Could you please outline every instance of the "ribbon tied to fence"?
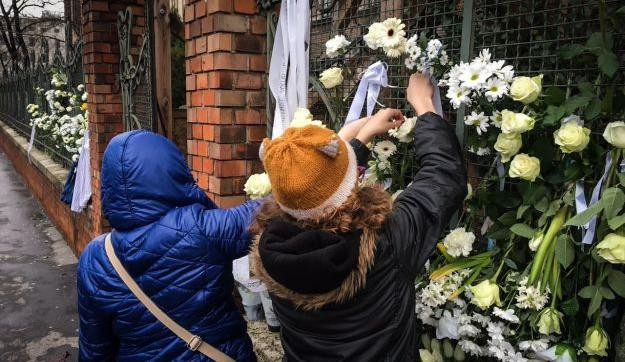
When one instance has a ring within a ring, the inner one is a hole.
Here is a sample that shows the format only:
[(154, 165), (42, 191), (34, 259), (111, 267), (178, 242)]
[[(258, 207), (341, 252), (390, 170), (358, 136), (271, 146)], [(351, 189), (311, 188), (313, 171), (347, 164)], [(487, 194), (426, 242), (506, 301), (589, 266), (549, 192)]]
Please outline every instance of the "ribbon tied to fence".
[(367, 102), (367, 108), (366, 113), (367, 117), (371, 116), (377, 102), (381, 87), (388, 87), (387, 65), (381, 61), (377, 61), (368, 67), (366, 71), (364, 72), (359, 84), (344, 124), (346, 125), (360, 118), (365, 101)]

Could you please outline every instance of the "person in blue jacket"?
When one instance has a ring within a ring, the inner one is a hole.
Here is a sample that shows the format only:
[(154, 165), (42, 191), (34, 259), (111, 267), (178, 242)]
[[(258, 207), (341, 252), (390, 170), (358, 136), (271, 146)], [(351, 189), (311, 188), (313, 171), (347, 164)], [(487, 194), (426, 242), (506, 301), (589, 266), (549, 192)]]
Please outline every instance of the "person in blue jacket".
[[(247, 230), (259, 203), (252, 201), (231, 209), (219, 209), (195, 183), (183, 156), (173, 143), (160, 135), (145, 131), (132, 131), (114, 137), (105, 151), (101, 174), (101, 194), (103, 211), (112, 229), (112, 243), (116, 254), (127, 271), (148, 296), (174, 321), (237, 361), (256, 361), (245, 322), (232, 297), (233, 286), (232, 261), (248, 253), (250, 242)], [(105, 235), (101, 235), (88, 244), (80, 258), (77, 275), (80, 325), (79, 354), (80, 361), (209, 361), (202, 353), (188, 349), (185, 343), (156, 319), (129, 290), (113, 268), (107, 257), (104, 246)]]

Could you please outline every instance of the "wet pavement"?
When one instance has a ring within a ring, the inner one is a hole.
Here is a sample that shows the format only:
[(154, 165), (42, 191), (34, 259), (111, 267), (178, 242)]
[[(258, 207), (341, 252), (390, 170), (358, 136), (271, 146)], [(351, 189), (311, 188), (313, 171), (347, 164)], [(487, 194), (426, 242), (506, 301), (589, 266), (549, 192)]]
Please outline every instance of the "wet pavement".
[(77, 351), (78, 320), (76, 304), (76, 285), (75, 276), (77, 260), (59, 233), (44, 213), (36, 199), (32, 196), (20, 175), (16, 172), (4, 153), (0, 152), (0, 361), (77, 361)]

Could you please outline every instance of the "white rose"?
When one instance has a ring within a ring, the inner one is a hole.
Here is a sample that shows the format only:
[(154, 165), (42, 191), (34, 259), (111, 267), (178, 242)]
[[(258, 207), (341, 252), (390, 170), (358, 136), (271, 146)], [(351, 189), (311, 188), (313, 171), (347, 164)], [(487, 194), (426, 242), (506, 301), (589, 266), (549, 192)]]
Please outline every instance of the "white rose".
[(529, 156), (529, 155), (521, 153), (516, 155), (512, 161), (510, 165), (509, 175), (513, 178), (520, 178), (529, 181), (534, 182), (540, 173), (540, 161), (538, 158)]
[(575, 122), (569, 122), (562, 125), (559, 129), (554, 132), (554, 139), (556, 144), (559, 145), (562, 152), (567, 153), (580, 152), (588, 145), (590, 138), (590, 130), (581, 126)]
[(468, 256), (472, 250), (472, 246), (475, 240), (475, 236), (472, 232), (468, 232), (462, 227), (453, 230), (443, 239), (443, 244), (448, 254), (453, 257)]
[(323, 71), (320, 75), (319, 80), (325, 88), (329, 89), (335, 87), (339, 85), (343, 82), (342, 69), (337, 67), (333, 67)]
[(497, 284), (489, 280), (485, 280), (480, 283), (474, 286), (470, 286), (470, 290), (473, 296), (471, 302), (479, 307), (483, 310), (488, 309), (491, 305), (495, 304), (500, 306), (501, 304), (499, 293), (499, 288)]
[(259, 199), (265, 197), (271, 193), (271, 184), (268, 176), (265, 172), (261, 174), (254, 174), (249, 177), (244, 186), (244, 190), (248, 196), (252, 199)]
[(513, 100), (521, 102), (525, 104), (529, 104), (535, 101), (541, 93), (542, 89), (542, 82), (543, 74), (533, 77), (515, 77), (510, 88), (510, 94)]
[(613, 146), (617, 148), (621, 148), (621, 149), (625, 148), (625, 122), (621, 121), (615, 121), (617, 122), (612, 122), (607, 125), (604, 131), (603, 136), (605, 140)]
[(535, 124), (535, 119), (522, 113), (515, 113), (506, 109), (501, 112), (502, 121), (501, 128), (502, 132), (507, 134), (514, 133), (523, 133), (533, 129)]
[(501, 161), (504, 163), (508, 162), (511, 158), (513, 156), (517, 154), (522, 146), (522, 140), (520, 135), (515, 133), (506, 134), (504, 133), (500, 133), (494, 146), (494, 149), (498, 151), (501, 155)]
[(388, 134), (396, 138), (401, 142), (405, 143), (409, 143), (413, 141), (412, 135), (412, 131), (416, 125), (417, 117), (413, 117), (409, 118), (405, 118), (404, 123), (400, 127), (388, 130)]

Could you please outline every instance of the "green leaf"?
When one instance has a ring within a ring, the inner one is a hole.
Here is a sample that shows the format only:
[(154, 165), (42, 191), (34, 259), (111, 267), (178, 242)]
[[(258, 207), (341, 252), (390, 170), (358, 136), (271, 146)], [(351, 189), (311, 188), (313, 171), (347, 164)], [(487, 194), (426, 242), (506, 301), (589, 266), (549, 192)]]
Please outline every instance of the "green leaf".
[(620, 184), (625, 187), (625, 173), (621, 173), (617, 174), (617, 175), (619, 179)]
[(587, 286), (583, 288), (578, 292), (578, 296), (585, 299), (591, 299), (597, 292), (597, 287), (593, 285), (589, 286)]
[(555, 254), (558, 261), (562, 266), (566, 269), (572, 264), (575, 258), (575, 252), (572, 243), (566, 235), (561, 235), (557, 240)]
[(589, 82), (581, 82), (578, 86), (578, 88), (582, 94), (582, 95), (587, 96), (593, 97), (595, 94), (595, 86)]
[(625, 6), (622, 7), (617, 10), (616, 10), (615, 14), (621, 16), (625, 16)]
[(542, 185), (537, 186), (532, 183), (524, 184), (523, 197), (523, 202), (526, 204), (531, 205), (536, 203), (548, 193), (548, 189)]
[(617, 56), (611, 51), (605, 50), (598, 56), (597, 60), (600, 70), (610, 78), (614, 76), (619, 67), (619, 62)]
[(594, 216), (600, 213), (603, 209), (603, 204), (600, 200), (584, 211), (576, 215), (567, 221), (565, 225), (568, 226), (580, 226), (584, 225), (590, 221)]
[(624, 214), (608, 219), (608, 225), (612, 230), (616, 230), (625, 224), (625, 214)]
[(547, 209), (549, 205), (549, 202), (547, 198), (545, 197), (543, 197), (539, 202), (535, 204), (534, 208), (542, 213), (543, 213), (548, 210)]
[(604, 287), (600, 287), (600, 292), (603, 297), (603, 298), (611, 300), (615, 298), (615, 296), (613, 292), (608, 288)]
[(590, 317), (600, 308), (603, 297), (601, 293), (599, 292), (600, 288), (596, 288), (596, 292), (592, 297), (587, 314), (588, 317)]
[(517, 213), (517, 217), (516, 215), (517, 220), (523, 217), (523, 215), (530, 207), (530, 205), (522, 205), (518, 208)]
[(619, 188), (615, 187), (611, 187), (603, 191), (601, 198), (601, 203), (603, 204), (604, 208), (605, 215), (608, 220), (616, 216), (620, 212), (623, 207), (625, 203), (625, 193)]
[(620, 296), (625, 298), (625, 273), (624, 273), (613, 268), (607, 278), (608, 284), (613, 291)]
[(566, 111), (566, 109), (564, 105), (560, 106), (556, 106), (550, 105), (547, 108), (547, 113), (543, 121), (544, 126), (549, 126), (553, 125), (559, 121), (565, 115)]
[(613, 39), (611, 33), (606, 33), (605, 36), (601, 32), (597, 32), (592, 34), (587, 41), (586, 46), (589, 50), (594, 52), (598, 49), (608, 49), (606, 50), (612, 49), (613, 43)]
[(591, 120), (595, 118), (599, 115), (601, 111), (601, 107), (602, 103), (600, 99), (596, 97), (594, 97), (588, 105), (585, 110), (584, 115), (586, 120)]
[(574, 295), (572, 298), (567, 300), (560, 303), (560, 308), (565, 315), (570, 316), (576, 315), (579, 311), (579, 304), (577, 299)]
[(559, 56), (566, 60), (569, 60), (579, 55), (585, 51), (586, 49), (583, 45), (579, 44), (568, 44), (561, 47), (560, 48), (558, 52)]
[(578, 108), (585, 107), (590, 102), (591, 98), (590, 96), (577, 95), (570, 98), (565, 102), (563, 106), (565, 109), (565, 113), (574, 113)]
[(528, 226), (524, 224), (519, 223), (510, 227), (510, 231), (517, 235), (518, 235), (525, 238), (530, 239), (534, 236), (535, 232), (535, 230)]
[(545, 101), (548, 105), (552, 105), (557, 106), (562, 104), (566, 98), (566, 92), (560, 88), (552, 86), (552, 87), (547, 88), (543, 93)]
[(518, 267), (516, 263), (512, 260), (508, 258), (506, 258), (505, 257), (504, 262), (507, 266), (513, 270), (518, 270)]

